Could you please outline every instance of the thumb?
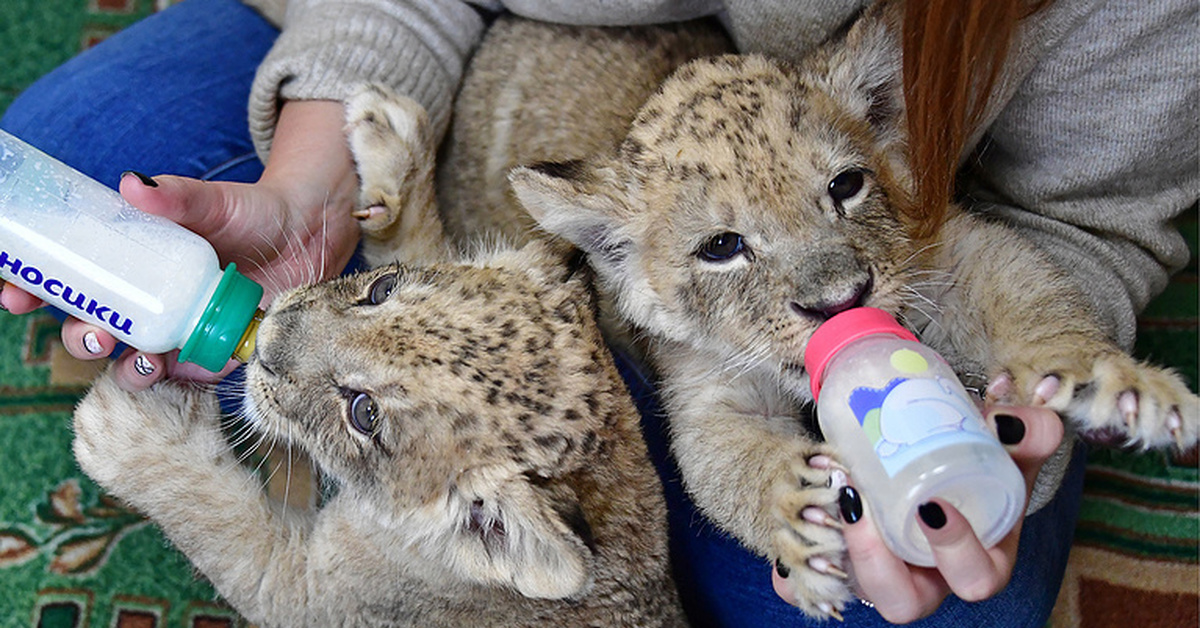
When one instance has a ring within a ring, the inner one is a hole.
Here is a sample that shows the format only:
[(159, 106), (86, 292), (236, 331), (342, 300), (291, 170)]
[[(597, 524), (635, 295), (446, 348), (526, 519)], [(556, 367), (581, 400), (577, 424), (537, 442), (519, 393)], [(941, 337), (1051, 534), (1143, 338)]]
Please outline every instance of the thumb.
[(166, 218), (199, 234), (211, 234), (225, 224), (234, 204), (226, 186), (210, 184), (197, 179), (168, 175), (160, 175), (152, 178), (139, 172), (127, 171), (122, 175), (119, 188), (121, 195), (133, 206), (145, 212)]

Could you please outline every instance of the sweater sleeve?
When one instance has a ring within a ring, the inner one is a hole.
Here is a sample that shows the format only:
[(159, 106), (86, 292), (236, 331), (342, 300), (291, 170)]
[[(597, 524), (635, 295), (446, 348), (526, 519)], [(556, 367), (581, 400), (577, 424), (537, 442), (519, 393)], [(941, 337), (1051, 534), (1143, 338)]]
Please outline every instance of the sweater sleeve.
[(461, 80), (467, 58), (483, 34), (484, 20), (471, 4), (460, 0), (290, 0), (279, 39), (259, 68), (252, 89), (248, 110), (251, 133), (260, 156), (265, 160), (269, 152), (280, 107), (285, 100), (329, 99), (344, 100), (355, 86), (368, 82), (382, 83), (424, 105), (439, 138), (448, 126), (453, 96)]
[(1114, 340), (1128, 349), (1133, 346), (1137, 313), (1165, 287), (1169, 274), (1187, 263), (1188, 249), (1172, 220), (1200, 199), (1200, 164), (1198, 160), (1200, 110), (1197, 41), (1197, 4), (1192, 0), (1167, 0), (1151, 3), (1094, 3), (1065, 0), (1061, 4), (1087, 8), (1067, 32), (1056, 35), (1054, 45), (1042, 50), (985, 135), (964, 176), (968, 207), (1000, 217), (1015, 227), (1075, 277)]

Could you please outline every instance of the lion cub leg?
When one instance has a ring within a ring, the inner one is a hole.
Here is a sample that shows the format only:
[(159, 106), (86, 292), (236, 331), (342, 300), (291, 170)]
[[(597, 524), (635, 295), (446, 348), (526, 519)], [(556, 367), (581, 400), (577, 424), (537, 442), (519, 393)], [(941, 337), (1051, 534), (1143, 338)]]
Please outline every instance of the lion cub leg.
[(110, 370), (101, 376), (75, 411), (73, 451), (82, 470), (110, 494), (148, 516), (232, 604), (253, 621), (272, 615), (283, 625), (304, 625), (305, 601), (311, 587), (307, 565), (310, 550), (299, 512), (285, 518), (269, 504), (256, 475), (239, 461), (223, 435), (216, 396), (199, 388), (167, 380), (137, 394), (119, 389)]
[(1176, 445), (1183, 450), (1196, 444), (1200, 428), (1200, 402), (1177, 373), (1133, 359), (1105, 335), (1081, 292), (1049, 261), (1002, 226), (959, 214), (945, 226), (943, 267), (954, 269), (954, 289), (943, 295), (944, 310), (939, 329), (952, 337), (951, 344), (964, 348), (978, 342), (976, 329), (988, 330), (983, 368), (993, 379), (988, 391), (993, 402), (1044, 405), (1072, 419), (1082, 430), (1116, 435), (1150, 449)]
[(846, 601), (853, 599), (842, 561), (846, 550), (837, 514), (839, 490), (845, 482), (845, 473), (829, 447), (808, 437), (788, 398), (771, 383), (752, 374), (723, 373), (713, 377), (710, 358), (679, 345), (671, 352), (660, 344), (655, 355), (663, 373), (663, 396), (670, 421), (672, 449), (684, 483), (696, 504), (718, 527), (732, 534), (752, 550), (768, 558), (784, 578), (783, 587), (794, 604), (811, 617), (839, 618)]
[(998, 381), (988, 390), (993, 398), (1047, 406), (1071, 418), (1085, 431), (1118, 437), (1130, 444), (1139, 444), (1145, 448), (1164, 448), (1173, 444), (1183, 450), (1195, 445), (1200, 427), (1198, 400), (1179, 376), (1170, 370), (1136, 360), (1113, 345), (1075, 336), (1065, 335), (1031, 347), (1026, 355), (1014, 358), (1005, 365)]
[(359, 203), (353, 215), (359, 220), (363, 236), (363, 254), (368, 265), (372, 267), (391, 262), (433, 262), (447, 258), (447, 247), (434, 193), (435, 146), (427, 114), (417, 102), (376, 85), (366, 85), (347, 101), (347, 135), (360, 180)]

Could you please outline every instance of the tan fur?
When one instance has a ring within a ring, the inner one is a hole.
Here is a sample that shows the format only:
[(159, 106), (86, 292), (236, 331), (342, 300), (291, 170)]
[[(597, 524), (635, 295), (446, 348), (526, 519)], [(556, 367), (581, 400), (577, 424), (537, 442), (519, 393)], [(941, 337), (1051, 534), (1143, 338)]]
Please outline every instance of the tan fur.
[(506, 177), (512, 167), (538, 162), (566, 162), (616, 147), (640, 106), (675, 68), (696, 57), (730, 51), (733, 44), (714, 21), (704, 20), (678, 24), (618, 29), (552, 25), (509, 17), (502, 17), (491, 27), (466, 73), (439, 165), (437, 190), (440, 207), (448, 231), (462, 244), (468, 244), (489, 233), (514, 242), (525, 242), (538, 228), (513, 196)]
[[(668, 570), (665, 505), (641, 437), (638, 416), (594, 320), (596, 304), (586, 267), (571, 264), (563, 249), (535, 239), (519, 249), (501, 245), (464, 257), (445, 238), (433, 196), (432, 145), (425, 114), (415, 102), (367, 87), (348, 105), (348, 131), (362, 181), (359, 210), (369, 263), (403, 262), (292, 291), (273, 302), (259, 328), (256, 352), (246, 368), (247, 417), (254, 427), (305, 452), (338, 491), (315, 513), (282, 509), (268, 501), (251, 471), (239, 465), (222, 432), (213, 394), (169, 381), (137, 395), (124, 392), (106, 374), (75, 412), (75, 454), (82, 468), (108, 491), (149, 515), (243, 615), (263, 626), (682, 626), (685, 620)], [(556, 44), (566, 51), (577, 38), (603, 58), (608, 45), (634, 77), (641, 71), (630, 54), (641, 47), (653, 72), (622, 105), (605, 110), (604, 132), (574, 146), (611, 144), (638, 104), (671, 69), (691, 56), (685, 35), (664, 46), (659, 36), (672, 28), (639, 30), (567, 29)], [(529, 225), (511, 223), (513, 202), (501, 195), (493, 212), (460, 228), (522, 240)], [(501, 184), (519, 151), (492, 151), (502, 175), (467, 178)], [(477, 62), (509, 56), (519, 39), (484, 45)], [(356, 408), (373, 407), (379, 420), (364, 434), (352, 421)], [(503, 20), (494, 31), (501, 37), (520, 24)], [(717, 43), (712, 25), (697, 31)]]
[[(914, 241), (903, 209), (910, 200), (912, 175), (906, 168), (898, 51), (892, 17), (885, 7), (872, 9), (845, 36), (792, 65), (757, 56), (723, 56), (698, 60), (679, 69), (641, 109), (619, 148), (570, 166), (518, 168), (511, 176), (516, 195), (543, 228), (583, 248), (622, 317), (645, 337), (662, 382), (673, 447), (687, 490), (711, 519), (758, 552), (791, 568), (788, 582), (804, 611), (817, 616), (832, 616), (851, 595), (842, 573), (813, 567), (842, 562), (843, 543), (837, 531), (801, 516), (812, 505), (833, 514), (836, 491), (827, 486), (828, 472), (809, 465), (812, 456), (831, 453), (807, 431), (804, 418), (810, 398), (803, 354), (809, 336), (829, 314), (854, 305), (875, 306), (896, 314), (951, 360), (970, 385), (1010, 377), (1012, 386), (999, 402), (1046, 404), (1086, 429), (1115, 428), (1145, 446), (1193, 445), (1198, 438), (1197, 399), (1174, 373), (1130, 359), (1101, 332), (1079, 289), (1005, 225), (957, 210), (930, 241)], [(705, 251), (719, 251), (734, 233), (746, 248), (725, 260), (705, 260)], [(839, 200), (830, 192), (841, 176), (861, 178), (861, 188)], [(1050, 376), (1061, 383), (1056, 394), (1044, 401), (1033, 394)]]
[[(1177, 436), (1184, 444), (1196, 442), (1196, 399), (1173, 374), (1132, 361), (1104, 338), (1073, 285), (1005, 227), (959, 211), (932, 241), (913, 242), (901, 210), (909, 197), (896, 51), (876, 12), (839, 41), (795, 67), (757, 57), (715, 57), (684, 66), (639, 110), (652, 85), (690, 55), (721, 52), (728, 42), (693, 24), (643, 37), (499, 19), (472, 63), (437, 177), (447, 236), (461, 245), (482, 232), (520, 243), (538, 226), (583, 248), (622, 317), (644, 339), (663, 382), (673, 447), (689, 491), (709, 517), (755, 550), (791, 568), (789, 583), (806, 613), (831, 616), (850, 595), (845, 580), (808, 559), (843, 560), (838, 531), (802, 517), (809, 506), (835, 512), (829, 470), (808, 464), (813, 455), (831, 453), (805, 429), (806, 380), (802, 349), (825, 312), (857, 301), (895, 312), (977, 384), (1005, 373), (1015, 381), (1008, 401), (1027, 402), (1046, 374), (1062, 377), (1060, 392), (1047, 403), (1087, 427), (1124, 424), (1116, 399), (1133, 390), (1140, 400), (1128, 434), (1151, 446), (1169, 444), (1171, 409), (1183, 417)], [(267, 610), (296, 613), (352, 608), (383, 582), (397, 595), (388, 603), (351, 617), (391, 613), (396, 624), (466, 624), (486, 615), (489, 625), (582, 625), (598, 613), (626, 613), (596, 625), (654, 625), (636, 613), (679, 621), (674, 593), (662, 576), (665, 557), (660, 499), (650, 487), (636, 426), (622, 418), (608, 443), (638, 451), (610, 469), (539, 446), (539, 455), (462, 476), (460, 493), (508, 496), (546, 551), (514, 552), (515, 562), (465, 552), (433, 522), (471, 515), (470, 503), (431, 500), (406, 517), (382, 514), (410, 499), (432, 495), (454, 460), (468, 460), (512, 431), (511, 417), (489, 418), (451, 451), (430, 447), (385, 500), (338, 498), (313, 521), (280, 522), (217, 438), (210, 398), (175, 386), (157, 386), (155, 395), (129, 396), (102, 381), (77, 415), (77, 453), (90, 474), (158, 519), (179, 546), (216, 564), (201, 568), (246, 605), (270, 605), (272, 589), (339, 592), (345, 599), (281, 598)], [(382, 366), (373, 353), (396, 351), (394, 368), (423, 369), (404, 390), (436, 406), (481, 393), (465, 364), (446, 375), (453, 348), (493, 346), (474, 334), (504, 335), (487, 315), (535, 312), (585, 296), (564, 297), (561, 247), (536, 244), (520, 253), (495, 253), (501, 261), (404, 271), (395, 303), (417, 298), (428, 322), (448, 336), (396, 347), (386, 340), (411, 332), (411, 317), (394, 317), (392, 327), (340, 332), (361, 338), (363, 356), (338, 346), (304, 352), (312, 371), (341, 364), (364, 378)], [(418, 107), (369, 91), (351, 111), (352, 136), (364, 178), (362, 220), (372, 256), (413, 262), (457, 258), (430, 210), (432, 173), (406, 152), (387, 149), (393, 136), (406, 137), (413, 151), (425, 150)], [(513, 590), (556, 596), (578, 584), (579, 543), (546, 506), (574, 499), (600, 540), (599, 512), (627, 526), (608, 567), (593, 553), (580, 606), (518, 597)], [(364, 496), (388, 486), (359, 462), (382, 453), (344, 424), (344, 407), (313, 454), (336, 476), (363, 477)], [(340, 310), (336, 320), (356, 321), (346, 305), (389, 269), (299, 292), (276, 306), (263, 338), (290, 336), (283, 309)], [(720, 233), (741, 233), (751, 252), (720, 263), (701, 262), (696, 252)], [(836, 204), (828, 194), (832, 178), (850, 169), (863, 170), (864, 191)], [(318, 395), (320, 378), (277, 389), (299, 395), (286, 406), (313, 410), (334, 401)], [(396, 456), (411, 436), (390, 421), (401, 399), (386, 396), (383, 441)], [(210, 482), (225, 482), (201, 513), (174, 504), (179, 495)], [(537, 388), (516, 373), (542, 373), (547, 363), (529, 365), (535, 342), (501, 369), (524, 389)], [(151, 473), (160, 451), (182, 460), (176, 492), (162, 491), (162, 473)], [(419, 422), (422, 443), (454, 443), (454, 420)], [(578, 469), (550, 482), (512, 482), (512, 468)], [(540, 428), (577, 440), (591, 428), (535, 414)], [(402, 538), (435, 560), (405, 563), (406, 580), (393, 569)], [(554, 349), (548, 375), (563, 376), (573, 353)], [(594, 384), (557, 384), (555, 399), (576, 399)], [(217, 550), (199, 532), (223, 527), (237, 531)], [(263, 395), (256, 406), (262, 425), (284, 424)], [(515, 171), (510, 189), (501, 175), (511, 166), (545, 161), (567, 162)], [(245, 540), (282, 526), (284, 536), (271, 546)], [(277, 386), (259, 364), (250, 373), (268, 391)], [(616, 382), (606, 361), (595, 381)], [(299, 334), (318, 344), (330, 328)], [(309, 367), (271, 370), (298, 379)], [(536, 226), (514, 205), (514, 188)], [(491, 302), (492, 272), (503, 278)], [(517, 582), (518, 561), (533, 580)]]

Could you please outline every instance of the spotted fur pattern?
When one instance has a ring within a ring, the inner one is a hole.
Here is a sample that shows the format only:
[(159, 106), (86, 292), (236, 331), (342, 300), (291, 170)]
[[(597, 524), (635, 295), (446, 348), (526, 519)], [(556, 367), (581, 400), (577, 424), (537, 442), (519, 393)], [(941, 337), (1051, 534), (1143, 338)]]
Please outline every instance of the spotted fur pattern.
[(537, 240), (518, 248), (497, 245), (466, 256), (445, 242), (433, 195), (433, 148), (424, 112), (414, 101), (368, 86), (348, 104), (348, 132), (362, 180), (360, 218), (373, 270), (294, 290), (273, 302), (258, 329), (256, 352), (246, 367), (245, 417), (253, 428), (304, 452), (337, 491), (318, 511), (283, 510), (266, 499), (253, 472), (238, 463), (221, 428), (218, 407), (212, 393), (169, 381), (137, 395), (120, 390), (109, 376), (101, 377), (76, 411), (74, 452), (82, 468), (109, 492), (149, 515), (240, 613), (262, 626), (683, 626), (685, 621), (668, 568), (665, 509), (661, 489), (642, 440), (637, 413), (595, 322), (596, 302), (589, 271), (562, 248)]
[(1146, 446), (1192, 446), (1198, 438), (1197, 398), (1174, 373), (1132, 360), (1106, 337), (1076, 286), (1006, 225), (951, 208), (948, 220), (934, 237), (920, 240), (907, 211), (913, 179), (907, 167), (896, 22), (885, 2), (876, 4), (846, 34), (794, 65), (758, 56), (719, 56), (696, 60), (674, 73), (639, 111), (619, 148), (575, 162), (517, 168), (511, 176), (516, 196), (542, 227), (583, 249), (623, 319), (644, 339), (661, 378), (674, 452), (690, 494), (713, 522), (788, 570), (787, 583), (802, 609), (815, 616), (837, 616), (851, 590), (842, 569), (844, 544), (832, 521), (836, 491), (829, 486), (829, 465), (812, 463), (833, 454), (808, 428), (809, 383), (802, 352), (819, 323), (845, 308), (866, 304), (894, 313), (950, 360), (968, 383), (989, 388), (999, 402), (1046, 404), (1085, 429), (1111, 428)]

